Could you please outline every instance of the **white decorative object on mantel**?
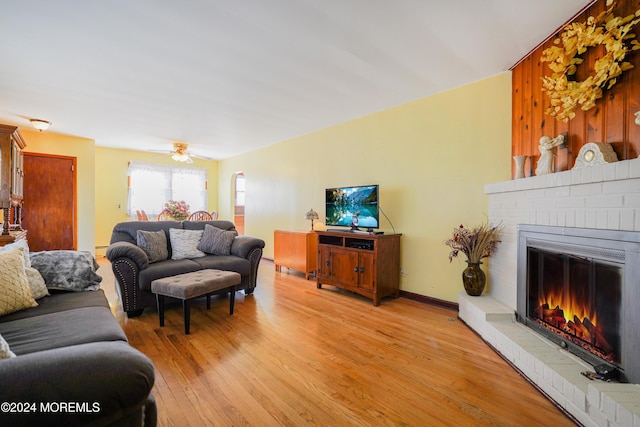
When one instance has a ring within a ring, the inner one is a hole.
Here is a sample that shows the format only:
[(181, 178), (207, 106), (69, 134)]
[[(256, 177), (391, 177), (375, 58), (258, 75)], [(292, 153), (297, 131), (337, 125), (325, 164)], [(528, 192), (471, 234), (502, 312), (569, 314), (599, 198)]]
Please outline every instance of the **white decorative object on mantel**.
[(519, 156), (514, 156), (513, 158), (515, 162), (515, 177), (516, 179), (520, 179), (525, 177), (525, 163), (527, 159), (528, 156), (524, 155), (517, 155)]
[(583, 167), (606, 164), (619, 161), (611, 145), (607, 143), (595, 142), (591, 142), (582, 146), (576, 159), (575, 166), (571, 169), (579, 169)]
[(553, 161), (558, 146), (562, 145), (565, 141), (565, 134), (561, 134), (552, 139), (550, 136), (544, 136), (540, 138), (539, 150), (541, 155), (540, 155), (535, 172), (537, 176), (553, 173)]

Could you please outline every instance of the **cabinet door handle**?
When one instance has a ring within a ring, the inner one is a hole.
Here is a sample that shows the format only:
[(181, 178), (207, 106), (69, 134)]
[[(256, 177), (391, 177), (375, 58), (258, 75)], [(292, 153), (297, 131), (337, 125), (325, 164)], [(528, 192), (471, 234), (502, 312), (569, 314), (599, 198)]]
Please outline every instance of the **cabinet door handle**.
[(364, 267), (360, 267), (360, 268), (359, 272), (362, 273), (364, 273)]
[(354, 272), (356, 272), (357, 273), (359, 269), (358, 266), (355, 266), (354, 268)]
[(330, 262), (328, 259), (325, 261), (325, 265), (328, 266), (329, 266)]

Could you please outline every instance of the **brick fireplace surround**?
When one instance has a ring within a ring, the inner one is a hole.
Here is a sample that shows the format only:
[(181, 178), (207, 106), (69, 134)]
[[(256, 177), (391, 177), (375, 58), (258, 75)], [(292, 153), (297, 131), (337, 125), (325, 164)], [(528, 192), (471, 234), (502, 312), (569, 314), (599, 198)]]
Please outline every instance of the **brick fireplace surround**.
[(516, 367), (532, 382), (583, 425), (608, 427), (619, 426), (640, 427), (640, 385), (612, 383), (590, 380), (579, 373), (592, 367), (515, 320), (517, 292), (517, 229), (519, 224), (590, 228), (630, 231), (640, 231), (640, 158), (602, 165), (486, 185), (485, 192), (489, 197), (489, 220), (491, 224), (503, 223), (502, 242), (488, 264), (488, 293), (480, 297), (469, 297), (463, 292), (458, 295), (460, 318)]

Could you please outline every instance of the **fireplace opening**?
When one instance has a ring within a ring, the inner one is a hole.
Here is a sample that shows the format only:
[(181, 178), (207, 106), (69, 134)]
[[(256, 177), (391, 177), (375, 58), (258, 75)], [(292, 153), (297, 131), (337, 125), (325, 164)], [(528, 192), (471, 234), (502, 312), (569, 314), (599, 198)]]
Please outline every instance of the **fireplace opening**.
[(529, 295), (528, 308), (528, 317), (548, 333), (555, 334), (577, 346), (594, 357), (617, 367), (621, 367), (621, 351), (620, 322), (622, 274), (621, 265), (586, 257), (578, 257), (570, 254), (530, 247), (528, 249), (527, 276)]
[(596, 371), (602, 367), (614, 369), (618, 381), (640, 384), (640, 327), (640, 311), (637, 307), (640, 296), (640, 232), (529, 225), (518, 225), (517, 287), (517, 319), (557, 345), (575, 354), (593, 366)]

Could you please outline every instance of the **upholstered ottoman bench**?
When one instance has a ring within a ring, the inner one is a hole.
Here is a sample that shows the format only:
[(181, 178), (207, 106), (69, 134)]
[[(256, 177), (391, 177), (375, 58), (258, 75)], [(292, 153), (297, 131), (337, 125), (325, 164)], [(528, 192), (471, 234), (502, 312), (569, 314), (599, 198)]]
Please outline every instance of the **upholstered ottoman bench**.
[(230, 293), (230, 314), (232, 315), (234, 310), (235, 294), (236, 286), (241, 283), (241, 275), (235, 272), (210, 269), (202, 270), (154, 280), (151, 284), (151, 291), (156, 295), (160, 326), (164, 326), (164, 297), (166, 296), (182, 300), (183, 302), (185, 335), (190, 333), (190, 304), (192, 299), (206, 295), (207, 299), (207, 310), (210, 306), (211, 294), (227, 289)]

